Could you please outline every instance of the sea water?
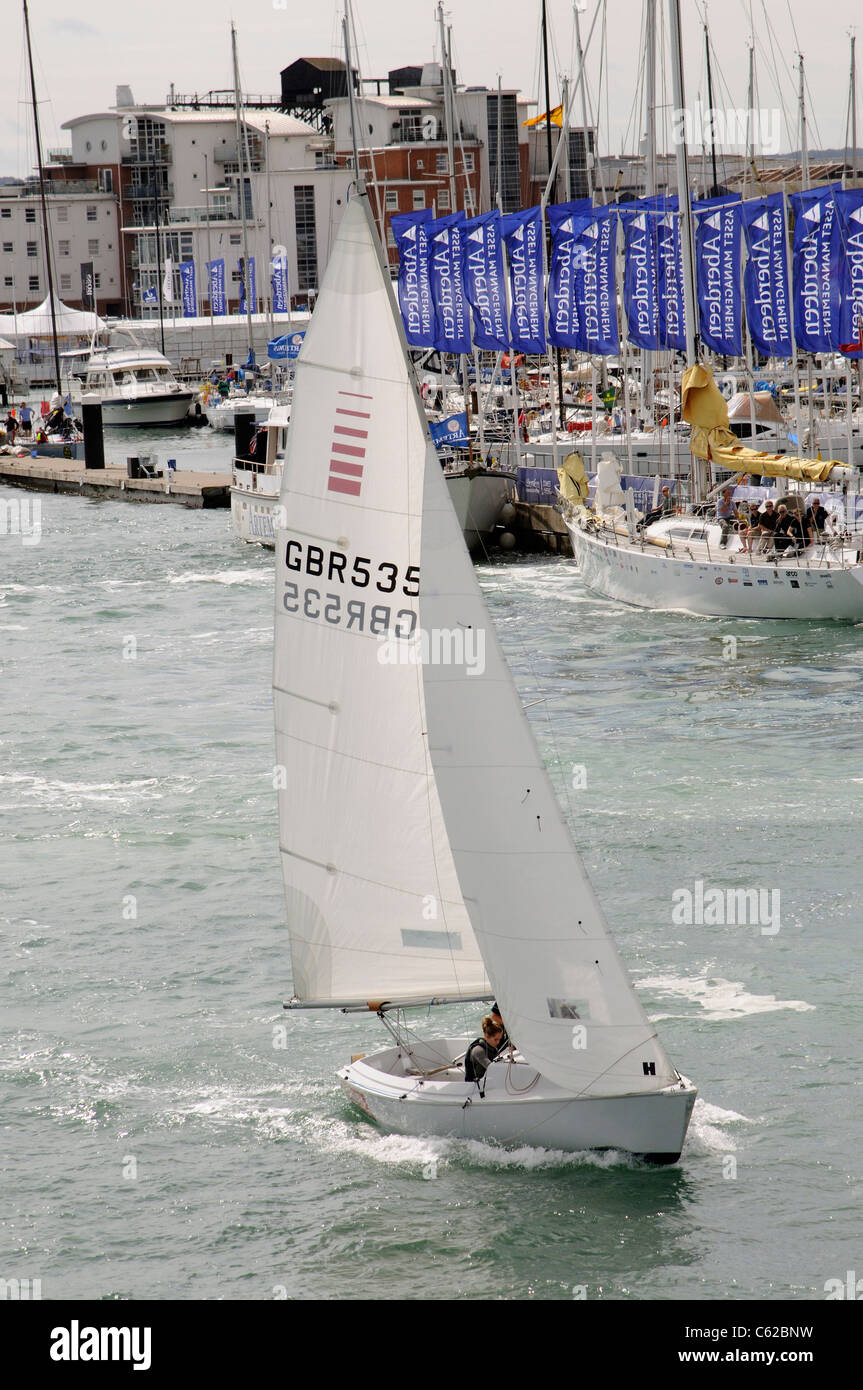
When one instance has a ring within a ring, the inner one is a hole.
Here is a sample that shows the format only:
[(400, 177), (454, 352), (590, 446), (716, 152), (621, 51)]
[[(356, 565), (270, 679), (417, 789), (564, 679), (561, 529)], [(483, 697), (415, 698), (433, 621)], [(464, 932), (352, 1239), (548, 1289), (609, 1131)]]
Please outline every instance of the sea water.
[[(334, 1072), (384, 1037), (376, 1018), (282, 1011), (292, 983), (278, 856), (271, 691), (273, 555), (234, 540), (228, 513), (44, 496), (38, 544), (0, 535), (2, 898), (2, 1191), (0, 1278), (41, 1278), (42, 1298), (824, 1299), (826, 1282), (860, 1266), (862, 1019), (860, 1007), (863, 626), (717, 621), (639, 612), (587, 593), (571, 559), (535, 557), (481, 563), (477, 569), (529, 717), (625, 962), (673, 1061), (700, 1089), (684, 1154), (676, 1167), (650, 1170), (624, 1154), (570, 1154), (384, 1135), (344, 1101)], [(109, 455), (152, 451), (194, 467), (229, 468), (230, 440), (206, 432), (110, 441)], [(779, 921), (728, 920), (729, 891), (779, 891)], [(479, 1008), (467, 1005), (418, 1020), (418, 1028), (476, 1031)]]

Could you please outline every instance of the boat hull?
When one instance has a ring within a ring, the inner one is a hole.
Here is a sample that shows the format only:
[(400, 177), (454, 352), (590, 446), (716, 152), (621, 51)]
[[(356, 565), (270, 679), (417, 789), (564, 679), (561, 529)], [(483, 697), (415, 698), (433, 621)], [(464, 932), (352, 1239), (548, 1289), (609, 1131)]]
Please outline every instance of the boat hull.
[(477, 549), (494, 528), (504, 505), (515, 493), (515, 476), (483, 469), (469, 469), (462, 473), (445, 473), (448, 490), (469, 550)]
[(187, 419), (195, 393), (182, 391), (163, 396), (142, 397), (129, 400), (118, 399), (102, 399), (102, 420), (105, 427), (146, 427), (179, 424)]
[(863, 566), (829, 566), (794, 562), (786, 566), (677, 559), (662, 550), (642, 549), (591, 534), (576, 523), (567, 521), (574, 557), (587, 587), (605, 596), (642, 608), (685, 612), (701, 616), (813, 620), (846, 619), (863, 619)]
[[(629, 1153), (655, 1164), (671, 1164), (680, 1157), (697, 1090), (685, 1079), (659, 1091), (619, 1096), (574, 1096), (547, 1081), (523, 1060), (494, 1062), (486, 1074), (483, 1096), (478, 1084), (465, 1082), (455, 1066), (442, 1076), (428, 1063), (460, 1056), (470, 1039), (443, 1039), (413, 1047), (410, 1059), (393, 1047), (353, 1061), (337, 1074), (346, 1096), (367, 1116), (389, 1132), (420, 1137), (441, 1137), (492, 1142), (510, 1149), (526, 1146), (573, 1152), (608, 1149)], [(412, 1065), (419, 1050), (422, 1054), (419, 1067)]]

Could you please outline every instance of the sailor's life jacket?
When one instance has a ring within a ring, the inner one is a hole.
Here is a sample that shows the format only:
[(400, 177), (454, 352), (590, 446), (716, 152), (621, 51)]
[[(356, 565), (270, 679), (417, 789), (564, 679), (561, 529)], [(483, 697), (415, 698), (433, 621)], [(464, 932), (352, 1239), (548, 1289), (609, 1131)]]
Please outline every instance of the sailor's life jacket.
[(469, 1045), (465, 1054), (465, 1080), (469, 1082), (479, 1082), (483, 1077), (488, 1067), (497, 1054), (497, 1049), (490, 1044), (484, 1037), (480, 1036)]

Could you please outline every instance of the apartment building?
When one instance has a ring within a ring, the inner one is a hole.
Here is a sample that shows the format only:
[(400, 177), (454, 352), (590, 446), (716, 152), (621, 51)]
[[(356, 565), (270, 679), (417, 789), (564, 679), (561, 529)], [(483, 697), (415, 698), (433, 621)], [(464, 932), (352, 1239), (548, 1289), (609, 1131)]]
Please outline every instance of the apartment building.
[[(120, 313), (123, 300), (121, 244), (117, 199), (113, 194), (101, 191), (96, 180), (62, 178), (49, 181), (46, 199), (53, 254), (52, 261), (55, 294), (75, 308), (95, 308), (99, 314)], [(36, 307), (46, 299), (49, 291), (42, 212), (37, 181), (0, 185), (0, 312), (13, 313)], [(85, 279), (88, 292), (92, 283), (95, 305), (85, 293)]]

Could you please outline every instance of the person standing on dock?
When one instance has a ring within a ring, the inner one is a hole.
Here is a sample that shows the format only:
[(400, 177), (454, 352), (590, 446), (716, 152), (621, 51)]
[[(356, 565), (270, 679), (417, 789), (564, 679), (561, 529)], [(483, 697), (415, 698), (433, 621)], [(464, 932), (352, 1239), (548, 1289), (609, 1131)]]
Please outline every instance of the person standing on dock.
[(33, 413), (29, 405), (25, 403), (20, 408), (20, 427), (22, 435), (31, 436), (32, 418)]
[(15, 412), (14, 407), (11, 406), (5, 420), (5, 424), (7, 439), (8, 443), (14, 447), (15, 437), (18, 427), (18, 421)]

